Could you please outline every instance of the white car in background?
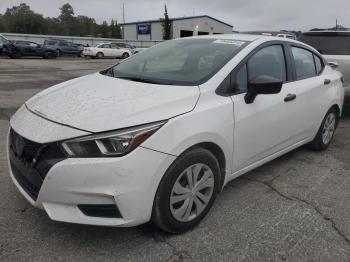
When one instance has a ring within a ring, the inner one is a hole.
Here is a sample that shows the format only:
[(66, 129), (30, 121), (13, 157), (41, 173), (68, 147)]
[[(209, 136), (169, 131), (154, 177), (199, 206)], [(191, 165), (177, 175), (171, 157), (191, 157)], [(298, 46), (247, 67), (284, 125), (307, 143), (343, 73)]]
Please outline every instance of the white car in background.
[(39, 93), (24, 104), (11, 119), (8, 137), (8, 161), (12, 180), (31, 204), (46, 211), (52, 220), (85, 224), (111, 226), (133, 226), (152, 221), (165, 231), (178, 233), (188, 230), (200, 222), (209, 211), (217, 195), (228, 182), (294, 149), (306, 144), (315, 150), (325, 150), (330, 145), (342, 112), (344, 91), (341, 73), (332, 69), (316, 50), (304, 44), (290, 39), (257, 35), (232, 34), (195, 37), (167, 41), (129, 58), (106, 70), (62, 83)]
[(93, 47), (85, 47), (83, 51), (83, 57), (100, 58), (109, 57), (126, 59), (132, 55), (132, 52), (128, 49), (124, 48), (120, 48), (117, 44), (113, 43), (101, 43)]

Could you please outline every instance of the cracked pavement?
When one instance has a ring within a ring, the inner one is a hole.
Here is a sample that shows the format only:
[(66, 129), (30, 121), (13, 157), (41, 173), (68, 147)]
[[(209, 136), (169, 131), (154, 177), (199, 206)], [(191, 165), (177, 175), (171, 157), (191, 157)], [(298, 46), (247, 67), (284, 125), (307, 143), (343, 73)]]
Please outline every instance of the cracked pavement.
[(31, 95), (58, 82), (105, 68), (117, 61), (110, 60), (59, 59), (51, 60), (29, 59), (14, 60), (0, 59), (0, 192), (1, 196), (0, 209), (0, 261), (195, 261), (350, 261), (350, 117), (343, 117), (335, 134), (335, 140), (326, 152), (313, 152), (304, 147), (293, 151), (229, 183), (218, 197), (211, 211), (198, 227), (182, 235), (167, 235), (150, 224), (132, 228), (119, 228), (97, 227), (62, 223), (51, 221), (44, 211), (33, 208), (20, 194), (11, 181), (8, 173), (5, 149), (6, 137), (10, 115)]

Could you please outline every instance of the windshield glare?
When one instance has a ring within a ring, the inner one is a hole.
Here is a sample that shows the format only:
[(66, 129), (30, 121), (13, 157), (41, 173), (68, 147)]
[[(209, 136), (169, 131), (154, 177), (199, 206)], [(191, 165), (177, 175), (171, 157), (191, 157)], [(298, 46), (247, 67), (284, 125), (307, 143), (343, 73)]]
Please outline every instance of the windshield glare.
[(207, 39), (180, 39), (165, 42), (153, 47), (126, 60), (112, 68), (112, 76), (119, 78), (127, 78), (134, 81), (141, 80), (158, 84), (189, 85), (197, 85), (206, 81), (220, 69), (242, 49), (249, 43), (249, 42), (233, 40)]

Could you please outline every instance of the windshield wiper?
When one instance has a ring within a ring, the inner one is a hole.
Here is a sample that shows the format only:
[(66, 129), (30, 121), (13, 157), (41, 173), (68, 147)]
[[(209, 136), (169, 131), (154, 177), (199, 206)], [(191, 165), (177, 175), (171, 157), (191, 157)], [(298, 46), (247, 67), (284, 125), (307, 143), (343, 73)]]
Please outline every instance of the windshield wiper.
[(119, 77), (115, 77), (117, 78), (133, 81), (145, 83), (158, 84), (169, 84), (167, 83), (162, 83), (162, 82), (149, 79), (136, 77), (131, 77), (121, 76), (117, 76)]

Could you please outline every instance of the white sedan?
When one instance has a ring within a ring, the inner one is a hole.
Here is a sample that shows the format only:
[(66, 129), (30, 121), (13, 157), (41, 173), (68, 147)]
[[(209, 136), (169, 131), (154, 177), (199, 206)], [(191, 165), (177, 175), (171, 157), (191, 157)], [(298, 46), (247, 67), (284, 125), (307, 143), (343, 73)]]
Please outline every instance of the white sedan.
[(167, 232), (183, 232), (198, 224), (209, 211), (217, 195), (228, 182), (302, 145), (306, 145), (315, 150), (325, 150), (332, 141), (342, 111), (344, 92), (341, 73), (332, 69), (315, 49), (294, 40), (264, 36), (242, 35), (236, 34), (195, 37), (164, 42), (103, 71), (65, 82), (43, 91), (26, 102), (11, 119), (8, 140), (8, 158), (11, 176), (18, 189), (31, 204), (46, 211), (50, 218), (57, 221), (106, 226), (134, 226), (151, 221)]
[(121, 48), (117, 45), (113, 43), (103, 43), (99, 44), (94, 47), (85, 47), (83, 51), (83, 56), (85, 57), (98, 58), (109, 57), (120, 58), (125, 59), (132, 55), (132, 54), (130, 50), (125, 48)]

